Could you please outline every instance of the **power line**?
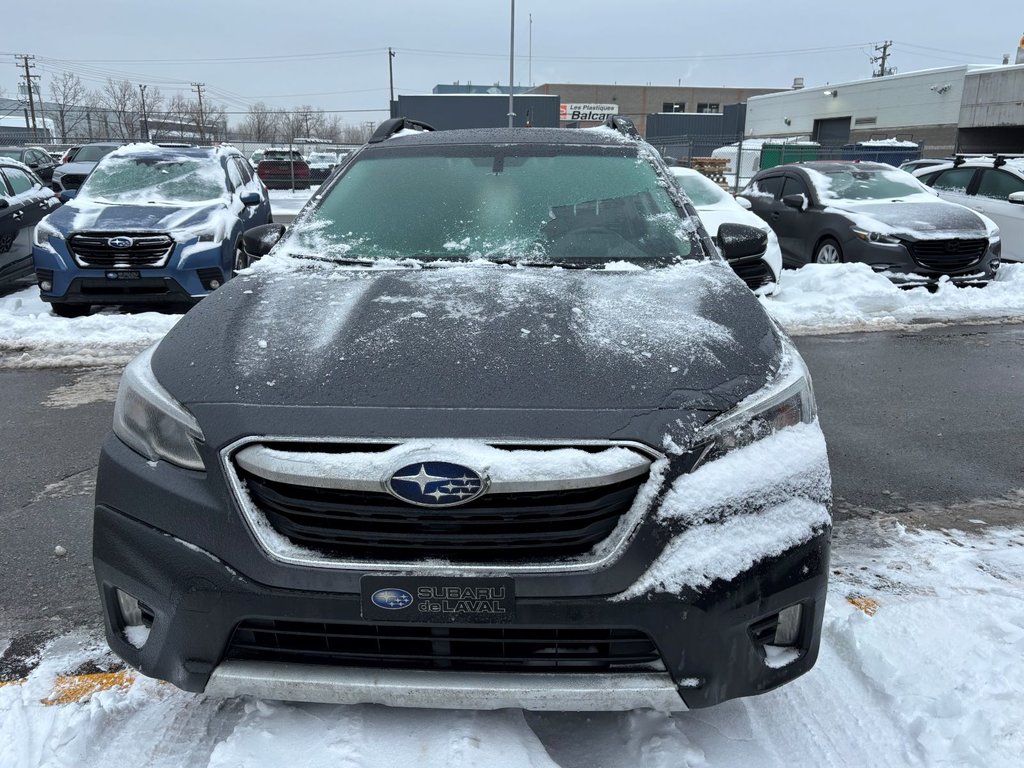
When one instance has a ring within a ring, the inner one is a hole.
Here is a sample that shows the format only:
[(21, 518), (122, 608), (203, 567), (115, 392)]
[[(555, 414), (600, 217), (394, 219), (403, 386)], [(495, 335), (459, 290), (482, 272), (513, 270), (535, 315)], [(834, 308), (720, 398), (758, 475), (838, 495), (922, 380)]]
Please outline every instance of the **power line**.
[(895, 68), (888, 67), (886, 66), (889, 55), (889, 48), (893, 45), (892, 41), (886, 41), (880, 46), (875, 46), (874, 50), (881, 53), (879, 56), (870, 58), (871, 63), (879, 62), (879, 69), (871, 74), (874, 77), (883, 77), (894, 74), (896, 72)]

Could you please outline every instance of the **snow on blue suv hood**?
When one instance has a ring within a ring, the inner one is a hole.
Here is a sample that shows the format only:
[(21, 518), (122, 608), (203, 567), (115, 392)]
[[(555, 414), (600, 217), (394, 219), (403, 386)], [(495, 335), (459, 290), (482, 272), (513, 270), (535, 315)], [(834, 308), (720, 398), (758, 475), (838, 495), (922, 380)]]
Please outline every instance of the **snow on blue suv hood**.
[(225, 207), (223, 201), (212, 201), (208, 204), (191, 205), (184, 207), (174, 204), (103, 204), (93, 200), (81, 201), (74, 199), (48, 216), (47, 222), (65, 235), (78, 231), (151, 231), (172, 232), (182, 230), (202, 228), (216, 221)]

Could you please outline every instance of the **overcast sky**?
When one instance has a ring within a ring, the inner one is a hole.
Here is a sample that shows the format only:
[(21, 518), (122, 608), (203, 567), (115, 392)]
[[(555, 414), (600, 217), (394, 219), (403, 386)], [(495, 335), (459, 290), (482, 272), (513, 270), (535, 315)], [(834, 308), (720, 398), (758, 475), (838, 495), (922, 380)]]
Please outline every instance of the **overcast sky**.
[[(159, 86), (165, 94), (205, 81), (209, 96), (237, 112), (258, 99), (280, 108), (306, 103), (329, 110), (353, 110), (342, 117), (351, 122), (382, 119), (388, 98), (387, 46), (395, 48), (394, 73), (396, 93), (426, 93), (437, 83), (508, 83), (509, 0), (420, 0), (416, 2), (353, 0), (175, 0), (166, 4), (140, 0), (10, 0), (4, 3), (0, 87), (8, 97), (16, 93), (19, 71), (12, 53), (34, 54), (46, 97), (53, 72), (74, 70), (89, 87), (99, 87), (108, 76)], [(956, 4), (940, 0), (860, 0), (856, 2), (770, 0), (519, 0), (516, 4), (516, 83), (530, 83), (529, 17), (532, 13), (532, 82), (631, 83), (787, 87), (800, 75), (809, 86), (870, 76), (873, 46), (892, 39), (891, 64), (901, 72), (966, 63), (998, 64), (1005, 52), (1013, 59), (1024, 25), (1022, 0), (978, 0)]]

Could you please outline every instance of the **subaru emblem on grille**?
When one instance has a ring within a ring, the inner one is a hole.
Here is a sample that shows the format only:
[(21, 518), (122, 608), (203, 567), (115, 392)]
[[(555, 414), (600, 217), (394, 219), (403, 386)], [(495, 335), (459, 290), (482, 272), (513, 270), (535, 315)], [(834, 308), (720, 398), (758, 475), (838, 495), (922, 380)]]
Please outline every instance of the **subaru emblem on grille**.
[(109, 238), (107, 242), (109, 246), (113, 248), (124, 249), (131, 248), (134, 243), (132, 238), (124, 236), (119, 236), (115, 237)]
[(481, 496), (487, 490), (488, 482), (486, 477), (464, 465), (438, 461), (426, 461), (403, 466), (391, 474), (384, 483), (385, 489), (397, 498), (415, 505), (427, 507), (447, 507), (465, 504)]

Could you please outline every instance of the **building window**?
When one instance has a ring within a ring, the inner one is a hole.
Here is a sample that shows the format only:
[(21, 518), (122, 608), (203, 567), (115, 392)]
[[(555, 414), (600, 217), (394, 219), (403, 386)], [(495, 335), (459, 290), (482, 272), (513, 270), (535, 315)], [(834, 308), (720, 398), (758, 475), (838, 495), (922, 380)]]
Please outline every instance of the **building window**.
[(686, 111), (686, 106), (685, 101), (681, 103), (663, 103), (662, 113), (681, 113)]
[(720, 113), (720, 103), (698, 103), (697, 113)]

